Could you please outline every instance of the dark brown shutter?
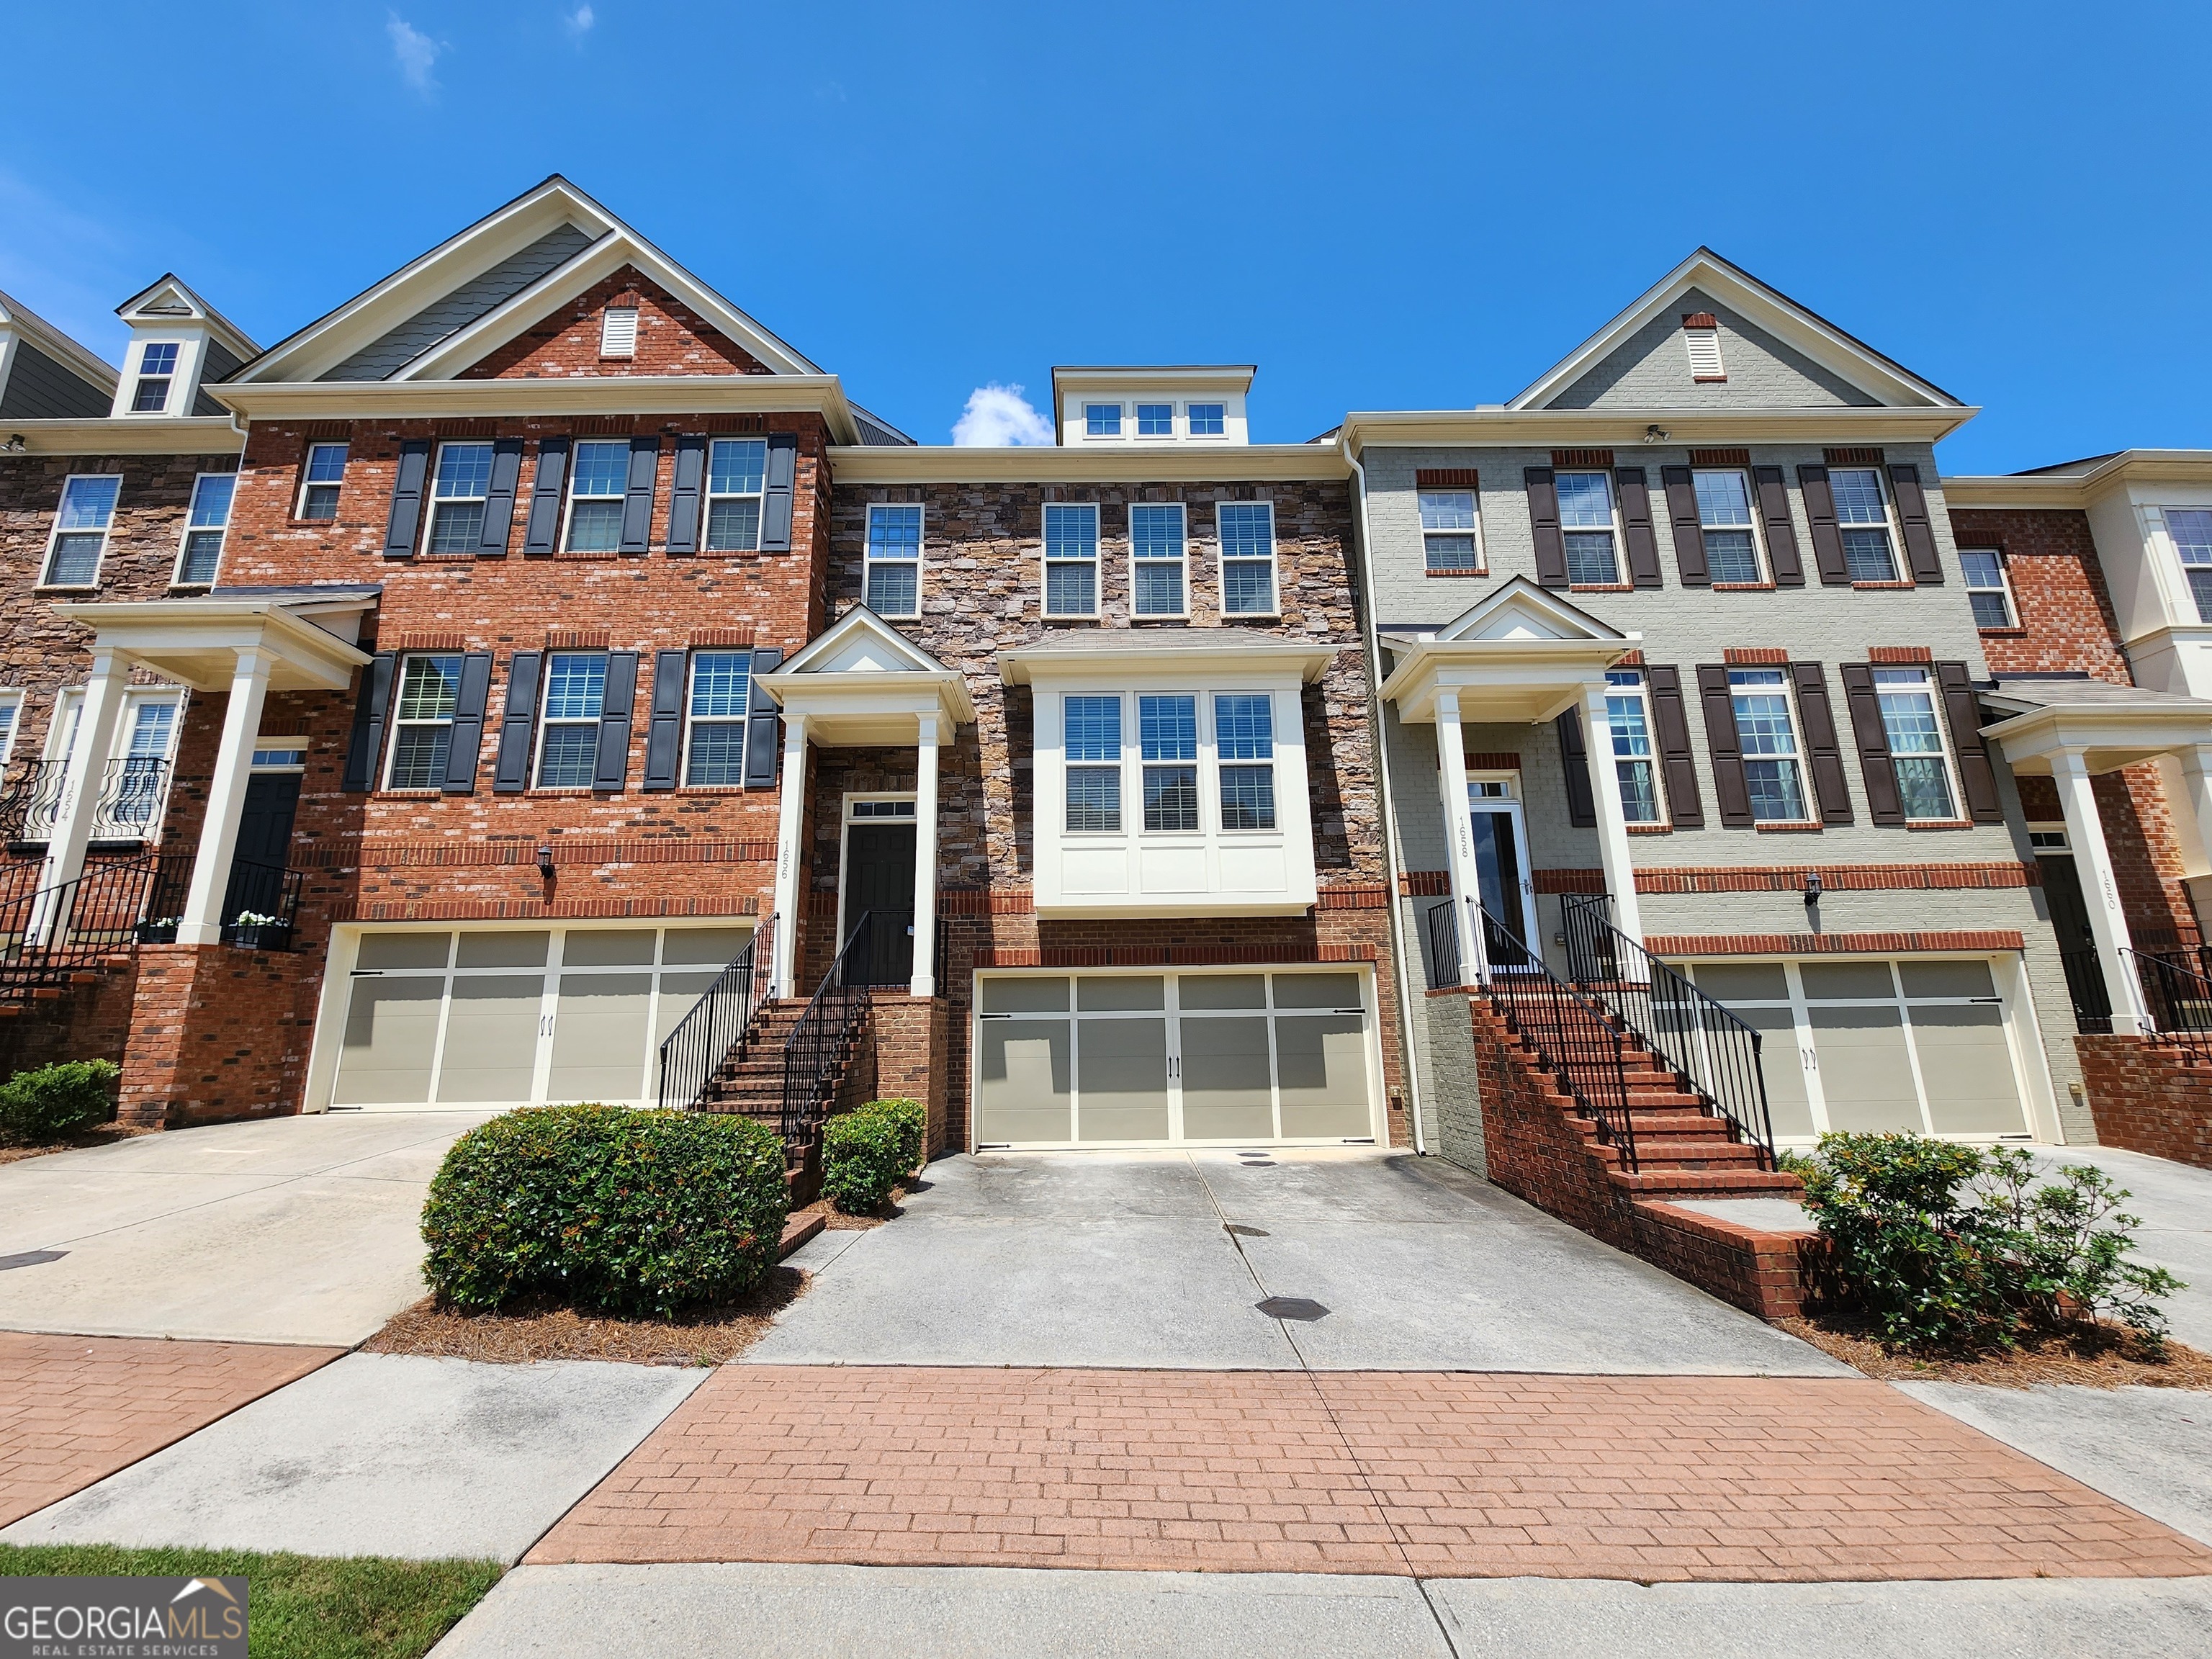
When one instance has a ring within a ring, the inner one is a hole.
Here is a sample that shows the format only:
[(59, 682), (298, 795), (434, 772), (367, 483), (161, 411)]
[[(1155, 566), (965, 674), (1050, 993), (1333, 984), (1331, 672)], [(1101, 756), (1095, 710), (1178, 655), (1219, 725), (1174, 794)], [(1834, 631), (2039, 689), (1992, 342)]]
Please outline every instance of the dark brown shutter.
[(1796, 663), (1790, 665), (1809, 768), (1823, 823), (1848, 824), (1854, 819), (1823, 667), (1818, 663)]
[(1614, 484), (1620, 504), (1632, 582), (1636, 588), (1656, 588), (1664, 586), (1650, 512), (1650, 495), (1644, 467), (1622, 467), (1614, 470)]
[(1571, 824), (1579, 827), (1594, 827), (1597, 820), (1589, 768), (1578, 710), (1569, 708), (1558, 717), (1555, 724), (1561, 752)]
[(374, 788), (395, 679), (398, 654), (394, 652), (380, 652), (362, 671), (342, 787), (346, 792), (363, 793)]
[(1557, 500), (1554, 470), (1547, 466), (1524, 468), (1524, 480), (1534, 543), (1535, 566), (1540, 584), (1547, 587), (1565, 587), (1570, 586)]
[(639, 660), (636, 651), (609, 652), (592, 789), (603, 793), (620, 793), (626, 787), (631, 722)]
[(505, 557), (507, 552), (514, 512), (523, 441), (519, 438), (496, 440), (479, 545), (476, 550), (479, 557)]
[(776, 782), (780, 752), (779, 707), (759, 681), (760, 675), (775, 671), (784, 659), (781, 648), (765, 647), (754, 650), (750, 664), (750, 697), (744, 762), (744, 787), (748, 789), (772, 787)]
[(1838, 670), (1844, 686), (1869, 807), (1870, 821), (1878, 825), (1893, 826), (1905, 823), (1900, 793), (1869, 665), (1842, 665)]
[(787, 433), (771, 433), (767, 439), (760, 550), (765, 553), (790, 552), (793, 547), (798, 435)]
[(1827, 469), (1825, 465), (1801, 465), (1798, 469), (1801, 488), (1808, 515), (1816, 567), (1823, 586), (1850, 586), (1851, 582), (1837, 518)]
[(631, 438), (618, 551), (623, 554), (638, 555), (648, 551), (660, 443), (658, 436), (647, 435)]
[(1666, 466), (1662, 471), (1680, 577), (1686, 586), (1710, 586), (1710, 576), (1692, 470), (1686, 466)]
[(429, 441), (404, 441), (398, 454), (383, 556), (390, 560), (413, 557), (420, 529), (431, 446)]
[(492, 653), (473, 651), (465, 655), (452, 724), (447, 768), (441, 788), (447, 794), (473, 794), (481, 756), (484, 717), (489, 692)]
[(670, 555), (691, 555), (698, 550), (702, 481), (708, 439), (702, 435), (678, 435), (676, 443), (666, 548)]
[(1968, 814), (1976, 823), (2002, 823), (2003, 816), (1992, 769), (1981, 733), (1978, 702), (1966, 664), (1960, 662), (1941, 662), (1933, 665), (1942, 692)]
[(675, 789), (682, 749), (684, 697), (688, 670), (688, 652), (680, 649), (659, 651), (655, 659), (643, 788), (648, 792)]
[(532, 755), (539, 700), (543, 653), (533, 651), (513, 653), (495, 763), (494, 790), (496, 793), (523, 793), (529, 786)]
[(1764, 465), (1752, 469), (1757, 510), (1762, 524), (1772, 580), (1778, 586), (1801, 586), (1805, 580), (1783, 471), (1779, 466)]
[(563, 489), (571, 441), (564, 436), (540, 439), (531, 505), (526, 522), (524, 553), (528, 556), (550, 556), (555, 551), (559, 531)]
[(1705, 819), (1678, 671), (1674, 665), (1648, 666), (1644, 672), (1665, 789), (1666, 805), (1669, 823), (1679, 828), (1703, 828)]
[(1750, 827), (1753, 822), (1727, 667), (1706, 665), (1698, 667), (1698, 684), (1722, 823), (1725, 827)]
[(1888, 471), (1911, 577), (1917, 585), (1942, 585), (1944, 578), (1917, 465), (1892, 464)]

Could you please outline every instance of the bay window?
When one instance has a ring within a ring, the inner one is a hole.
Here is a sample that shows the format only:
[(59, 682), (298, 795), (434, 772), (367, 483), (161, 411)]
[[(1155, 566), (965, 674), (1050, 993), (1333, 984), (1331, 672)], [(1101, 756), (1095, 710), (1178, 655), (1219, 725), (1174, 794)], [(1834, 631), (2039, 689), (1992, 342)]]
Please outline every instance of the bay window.
[(2162, 514), (2189, 584), (2199, 621), (2212, 623), (2212, 510), (2167, 508)]

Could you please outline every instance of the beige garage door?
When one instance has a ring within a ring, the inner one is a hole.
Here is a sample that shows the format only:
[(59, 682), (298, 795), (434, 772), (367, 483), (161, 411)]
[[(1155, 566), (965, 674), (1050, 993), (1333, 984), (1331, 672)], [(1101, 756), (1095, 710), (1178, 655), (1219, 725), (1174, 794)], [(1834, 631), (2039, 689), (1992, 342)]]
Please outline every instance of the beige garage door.
[(1375, 1138), (1375, 1052), (1366, 976), (1356, 971), (990, 975), (978, 981), (974, 1085), (978, 1145), (1019, 1146), (1368, 1141)]

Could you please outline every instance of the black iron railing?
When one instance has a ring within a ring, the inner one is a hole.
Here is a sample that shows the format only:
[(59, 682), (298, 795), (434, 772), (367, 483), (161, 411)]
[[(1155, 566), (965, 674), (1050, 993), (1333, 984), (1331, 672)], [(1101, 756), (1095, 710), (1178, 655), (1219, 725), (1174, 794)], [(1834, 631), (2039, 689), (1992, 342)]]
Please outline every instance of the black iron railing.
[(772, 915), (757, 927), (751, 938), (660, 1045), (659, 1101), (662, 1107), (690, 1109), (700, 1105), (711, 1080), (746, 1033), (767, 996), (772, 976), (775, 917)]
[(9, 767), (5, 789), (0, 789), (0, 835), (13, 844), (41, 845), (50, 841), (62, 806), (62, 792), (67, 775), (66, 763), (56, 761), (21, 761)]
[(795, 1152), (808, 1143), (828, 1109), (838, 1073), (868, 1012), (877, 913), (864, 914), (827, 971), (785, 1045), (781, 1127), (787, 1147)]
[(2110, 1034), (2112, 1012), (2108, 983), (2104, 974), (2099, 951), (2094, 948), (2060, 951), (2060, 957), (2079, 1033)]
[[(153, 757), (131, 757), (106, 762), (88, 837), (94, 843), (134, 843), (153, 839), (161, 821), (173, 772), (169, 760)], [(31, 761), (11, 767), (6, 787), (0, 790), (0, 838), (15, 844), (38, 846), (50, 842), (58, 828), (69, 768), (63, 761)]]
[(304, 883), (304, 871), (245, 860), (234, 860), (222, 906), (221, 932), (224, 943), (252, 948), (290, 950), (297, 911)]
[(1460, 938), (1456, 925), (1456, 902), (1448, 898), (1431, 907), (1425, 915), (1429, 963), (1429, 987), (1432, 989), (1449, 988), (1462, 984)]
[(2198, 971), (2195, 964), (2203, 959), (2194, 952), (2176, 951), (2153, 956), (2124, 949), (2120, 954), (2132, 966), (2143, 995), (2146, 1013), (2158, 1039), (2180, 1048), (2194, 1060), (2212, 1062), (2212, 977)]
[(1610, 923), (1610, 895), (1565, 895), (1561, 901), (1569, 978), (1581, 991), (1601, 1002), (1618, 1024), (1672, 1068), (1680, 1086), (1693, 1091), (1732, 1128), (1734, 1138), (1758, 1148), (1761, 1169), (1774, 1168), (1774, 1140), (1763, 1069), (1762, 1034)]
[(0, 989), (18, 992), (32, 986), (67, 982), (76, 974), (97, 968), (104, 957), (133, 949), (161, 878), (161, 860), (143, 859), (88, 864), (79, 877), (70, 882), (15, 893), (0, 901)]

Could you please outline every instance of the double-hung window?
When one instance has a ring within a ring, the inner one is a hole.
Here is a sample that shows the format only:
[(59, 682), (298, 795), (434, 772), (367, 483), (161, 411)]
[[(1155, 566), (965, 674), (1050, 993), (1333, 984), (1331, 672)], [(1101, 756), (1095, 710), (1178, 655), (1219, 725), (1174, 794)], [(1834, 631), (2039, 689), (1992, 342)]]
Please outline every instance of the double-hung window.
[(1093, 504), (1047, 503), (1044, 507), (1044, 615), (1048, 617), (1095, 617), (1098, 608), (1098, 507)]
[(343, 443), (317, 443), (310, 446), (303, 469), (298, 515), (303, 520), (331, 521), (336, 520), (349, 447)]
[(1559, 472), (1556, 477), (1556, 489), (1569, 580), (1574, 586), (1612, 586), (1620, 581), (1610, 482), (1605, 472)]
[(1225, 405), (1213, 403), (1194, 403), (1187, 406), (1188, 433), (1190, 437), (1218, 437), (1225, 435)]
[(1122, 700), (1119, 695), (1103, 696), (1068, 696), (1063, 698), (1063, 739), (1066, 780), (1066, 830), (1071, 832), (1120, 832), (1122, 829), (1121, 775), (1122, 752)]
[(1802, 823), (1808, 817), (1786, 672), (1778, 669), (1732, 669), (1729, 675), (1741, 757), (1754, 823)]
[(1216, 693), (1212, 699), (1220, 793), (1222, 828), (1225, 830), (1271, 830), (1276, 827), (1272, 699), (1267, 693)]
[(1135, 504), (1129, 507), (1133, 569), (1132, 612), (1138, 617), (1179, 617), (1186, 613), (1187, 548), (1184, 507), (1180, 504)]
[(90, 586), (94, 585), (119, 492), (120, 476), (116, 474), (73, 475), (64, 483), (41, 585), (53, 586)]
[(599, 731), (603, 708), (607, 660), (604, 653), (553, 653), (548, 657), (538, 750), (538, 787), (589, 787), (595, 775)]
[(234, 492), (235, 473), (198, 474), (189, 507), (186, 525), (174, 580), (181, 586), (211, 585), (215, 580)]
[(1642, 673), (1631, 669), (1607, 671), (1607, 714), (1612, 750), (1626, 822), (1655, 823), (1661, 822), (1648, 709)]
[(2167, 508), (2162, 514), (2192, 593), (2199, 621), (2212, 623), (2212, 510)]
[(447, 771), (464, 657), (458, 653), (409, 655), (404, 659), (394, 718), (394, 734), (386, 787), (394, 789), (436, 788), (442, 785)]
[(767, 446), (764, 440), (731, 439), (713, 441), (709, 449), (705, 547), (708, 551), (756, 551), (759, 546)]
[(1085, 405), (1085, 436), (1094, 438), (1118, 438), (1122, 435), (1123, 409), (1120, 404), (1092, 403)]
[(1871, 468), (1839, 468), (1830, 471), (1830, 482), (1849, 574), (1854, 582), (1892, 582), (1898, 579), (1887, 510), (1878, 472)]
[(433, 555), (473, 555), (481, 543), (495, 448), (489, 442), (448, 442), (440, 447), (432, 496), (428, 552)]
[(1274, 523), (1272, 502), (1221, 502), (1217, 509), (1221, 554), (1222, 610), (1224, 615), (1272, 616), (1277, 611)]
[(1693, 482), (1711, 581), (1717, 586), (1759, 584), (1761, 575), (1747, 484), (1743, 472), (1730, 469), (1694, 471)]
[(924, 507), (919, 504), (874, 504), (867, 507), (864, 602), (879, 615), (894, 617), (910, 617), (919, 614), (919, 578)]
[(1425, 568), (1431, 573), (1478, 572), (1481, 569), (1476, 495), (1473, 489), (1422, 489), (1418, 492), (1419, 509), (1425, 544)]
[(744, 781), (744, 755), (750, 686), (750, 653), (747, 651), (696, 651), (690, 656), (687, 751), (685, 781), (690, 787), (739, 787)]
[[(1978, 629), (2006, 629), (2014, 626), (2008, 582), (2002, 554), (1994, 550), (1961, 550), (1959, 555), (1965, 576), (1965, 584)], [(2212, 560), (2212, 547), (2207, 547), (2208, 560)]]
[(571, 483), (565, 550), (575, 553), (613, 552), (619, 550), (629, 467), (629, 445), (625, 441), (586, 441), (576, 444)]
[(1948, 821), (1957, 817), (1932, 681), (1929, 670), (1917, 667), (1877, 667), (1872, 672), (1889, 750), (1905, 819), (1909, 821)]
[(1196, 697), (1188, 694), (1147, 694), (1138, 696), (1145, 830), (1149, 832), (1199, 830)]
[(174, 343), (160, 343), (143, 345), (138, 377), (133, 388), (132, 413), (164, 413), (169, 400), (180, 348)]
[(1139, 404), (1135, 406), (1137, 436), (1142, 437), (1171, 438), (1174, 434), (1174, 407), (1172, 404)]
[(23, 694), (18, 690), (0, 691), (0, 766), (3, 766), (11, 757), (13, 745), (19, 729)]

